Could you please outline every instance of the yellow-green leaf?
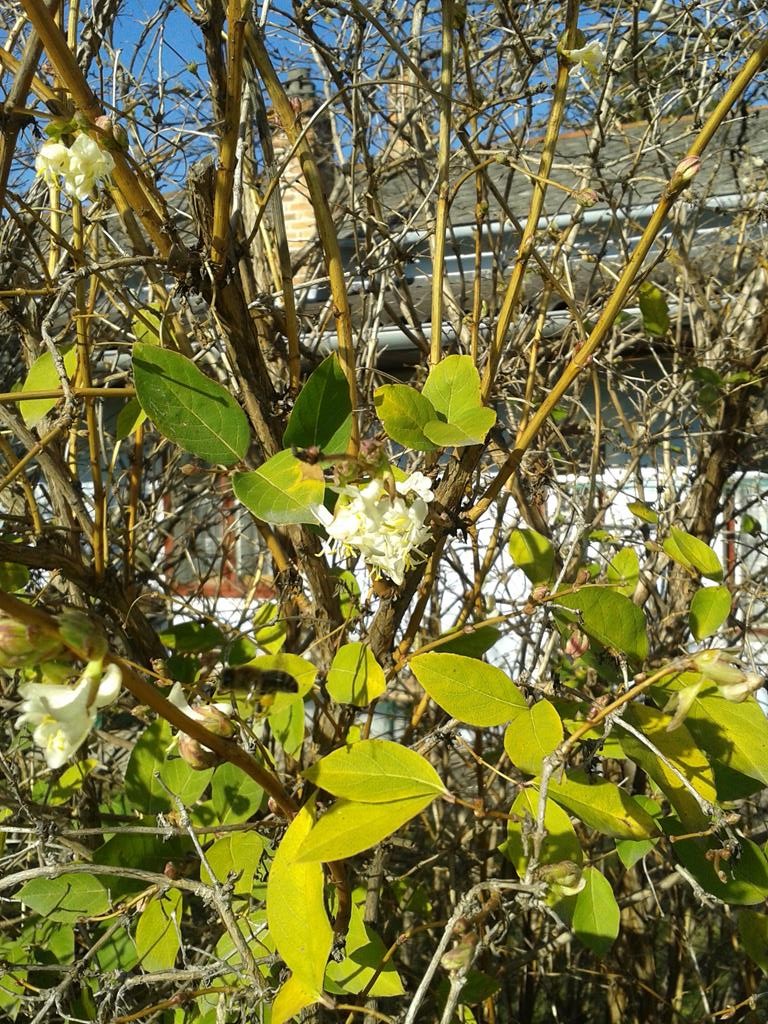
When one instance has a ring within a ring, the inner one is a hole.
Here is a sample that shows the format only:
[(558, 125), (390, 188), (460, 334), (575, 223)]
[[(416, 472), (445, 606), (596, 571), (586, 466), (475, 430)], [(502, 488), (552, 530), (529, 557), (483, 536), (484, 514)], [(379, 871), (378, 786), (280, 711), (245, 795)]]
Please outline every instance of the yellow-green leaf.
[(532, 706), (515, 709), (504, 736), (504, 748), (512, 763), (521, 770), (531, 775), (540, 775), (543, 758), (554, 751), (563, 739), (563, 726), (560, 717), (552, 704), (544, 698)]
[(398, 974), (391, 960), (384, 963), (387, 948), (378, 934), (364, 922), (365, 892), (362, 888), (353, 890), (350, 923), (346, 938), (345, 957), (341, 962), (330, 961), (326, 972), (325, 987), (328, 992), (357, 994), (363, 990), (371, 997), (391, 997), (404, 995), (404, 990)]
[[(22, 393), (60, 389), (61, 383), (50, 351), (44, 351), (33, 363), (21, 388)], [(52, 398), (50, 399), (39, 399), (21, 402), (19, 406), (22, 418), (27, 426), (34, 427), (42, 417), (52, 410), (61, 399)], [(71, 379), (77, 365), (77, 352), (75, 346), (71, 345), (61, 349), (61, 354), (67, 375)]]
[(178, 889), (169, 889), (165, 893), (154, 896), (140, 915), (136, 928), (135, 941), (137, 955), (143, 969), (149, 972), (169, 969), (173, 967), (180, 947), (181, 940), (182, 894)]
[(267, 919), (271, 936), (282, 959), (304, 987), (313, 992), (321, 992), (327, 960), (333, 943), (333, 932), (325, 911), (323, 870), (320, 863), (297, 860), (297, 854), (308, 837), (312, 834), (314, 815), (314, 798), (298, 812), (286, 832), (276, 852), (269, 875), (267, 886)]
[(716, 553), (704, 542), (688, 533), (673, 526), (663, 545), (664, 550), (670, 558), (687, 568), (693, 568), (699, 572), (705, 577), (718, 582), (722, 580), (723, 572), (720, 561)]
[(284, 1024), (297, 1016), (302, 1010), (318, 1001), (318, 994), (305, 984), (295, 974), (291, 974), (279, 989), (272, 1004), (270, 1018), (271, 1024)]
[(383, 425), (387, 436), (399, 444), (420, 451), (431, 451), (439, 447), (424, 435), (424, 425), (435, 420), (435, 411), (430, 401), (415, 389), (402, 384), (380, 386), (374, 393), (374, 402), (377, 414)]
[(326, 685), (329, 693), (336, 702), (365, 707), (386, 691), (386, 679), (383, 671), (368, 645), (356, 641), (342, 646), (336, 654), (328, 674)]
[(250, 510), (255, 517), (274, 525), (317, 523), (313, 509), (323, 503), (325, 486), (322, 468), (317, 465), (311, 465), (295, 457), (290, 450), (279, 452), (253, 472), (235, 473), (233, 479), (233, 487), (236, 497)]
[(512, 717), (514, 710), (525, 706), (525, 701), (520, 691), (502, 670), (477, 660), (459, 655), (431, 652), (413, 658), (410, 662), (410, 667), (418, 681), (433, 700), (451, 716), (471, 725), (485, 727), (505, 724)]
[(533, 584), (549, 583), (552, 579), (555, 562), (555, 555), (554, 548), (550, 540), (533, 529), (513, 529), (509, 539), (509, 552), (516, 566), (522, 570)]
[(445, 793), (445, 788), (436, 771), (425, 758), (416, 752), (395, 742), (379, 739), (361, 741), (335, 751), (318, 761), (304, 772), (304, 776), (321, 788), (335, 796), (360, 803), (389, 803), (407, 798), (426, 796), (432, 797)]
[(670, 321), (668, 307), (665, 295), (659, 287), (649, 282), (645, 282), (638, 288), (638, 299), (644, 328), (648, 334), (659, 337), (665, 337), (669, 331)]
[(672, 731), (667, 731), (672, 718), (652, 706), (633, 703), (626, 706), (624, 718), (627, 723), (646, 736), (658, 753), (651, 749), (633, 734), (619, 728), (618, 732), (623, 750), (657, 784), (667, 797), (683, 823), (692, 831), (705, 827), (709, 817), (680, 779), (681, 774), (706, 803), (715, 804), (717, 797), (711, 765), (684, 723)]
[(583, 770), (579, 769), (568, 773), (560, 781), (556, 776), (550, 777), (548, 793), (554, 800), (588, 825), (603, 834), (620, 839), (647, 839), (657, 834), (657, 827), (652, 817), (641, 807), (639, 803), (618, 786), (604, 779), (596, 778), (592, 782)]
[(620, 922), (620, 912), (611, 886), (602, 874), (594, 867), (586, 867), (583, 876), (586, 883), (583, 889), (577, 895), (571, 923), (573, 930), (583, 944), (596, 953), (603, 954), (609, 950), (618, 935)]
[[(255, 831), (228, 834), (218, 839), (205, 851), (206, 861), (217, 882), (225, 884), (230, 876), (236, 876), (233, 887), (234, 894), (250, 895), (253, 885), (254, 873), (259, 864), (264, 848), (263, 840)], [(212, 879), (206, 866), (202, 863), (200, 871), (201, 881), (211, 885)]]
[(739, 912), (738, 917), (738, 927), (743, 946), (749, 956), (761, 969), (764, 973), (768, 974), (768, 915), (759, 912), (746, 909)]
[(637, 554), (633, 548), (623, 548), (615, 554), (608, 565), (606, 574), (609, 582), (619, 585), (618, 590), (629, 598), (634, 591), (639, 577), (639, 562)]
[(730, 613), (732, 600), (730, 591), (726, 587), (717, 586), (715, 587), (704, 587), (697, 591), (692, 600), (689, 612), (689, 625), (694, 638), (699, 641), (716, 633)]
[(648, 653), (648, 645), (645, 615), (628, 597), (604, 585), (586, 585), (571, 593), (556, 596), (557, 604), (580, 613), (579, 624), (588, 635), (602, 645), (624, 654), (635, 663), (644, 661)]
[(658, 523), (659, 518), (658, 514), (650, 506), (643, 502), (639, 501), (628, 502), (627, 508), (630, 512), (642, 521), (650, 524), (654, 524)]
[[(538, 815), (539, 791), (537, 787), (527, 787), (520, 792), (511, 806), (507, 840), (501, 848), (505, 856), (510, 860), (520, 877), (524, 876), (531, 852), (530, 845), (531, 828)], [(583, 860), (583, 853), (574, 828), (567, 813), (553, 799), (548, 799), (545, 807), (544, 822), (545, 835), (539, 859), (540, 865), (553, 864), (569, 861), (581, 864)], [(528, 838), (527, 854), (523, 839), (524, 833)]]
[(301, 862), (330, 861), (345, 859), (371, 847), (394, 832), (429, 805), (434, 798), (434, 793), (386, 803), (366, 804), (340, 799), (317, 822), (303, 843), (298, 855)]

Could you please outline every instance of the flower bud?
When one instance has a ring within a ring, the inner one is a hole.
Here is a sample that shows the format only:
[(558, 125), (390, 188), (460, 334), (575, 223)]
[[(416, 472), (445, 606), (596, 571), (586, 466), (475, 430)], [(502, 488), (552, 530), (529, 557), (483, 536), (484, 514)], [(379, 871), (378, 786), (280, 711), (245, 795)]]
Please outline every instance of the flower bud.
[(674, 171), (673, 178), (680, 177), (685, 184), (689, 183), (699, 172), (701, 168), (702, 162), (700, 157), (696, 155), (688, 155), (680, 161)]
[(0, 618), (0, 667), (9, 668), (17, 668), (37, 665), (63, 652), (63, 647), (57, 638), (42, 632), (39, 628), (27, 625), (11, 618)]
[(178, 733), (178, 749), (180, 755), (193, 770), (200, 771), (215, 767), (221, 762), (220, 756), (214, 751), (206, 747), (197, 740), (185, 733)]
[(733, 656), (726, 651), (714, 649), (710, 649), (698, 653), (692, 657), (693, 666), (708, 680), (715, 683), (725, 699), (736, 702), (741, 702), (765, 684), (763, 678), (756, 673), (744, 671), (735, 661)]
[(590, 208), (596, 205), (600, 200), (600, 194), (595, 190), (590, 188), (577, 191), (574, 195), (574, 198), (579, 205), (585, 208)]
[(581, 657), (589, 649), (590, 645), (589, 639), (586, 634), (578, 630), (574, 630), (571, 634), (565, 646), (565, 654), (574, 659)]
[(539, 584), (534, 587), (530, 595), (530, 600), (535, 603), (540, 603), (546, 601), (550, 594), (550, 588), (543, 584)]
[(558, 898), (577, 894), (585, 887), (586, 882), (580, 865), (571, 860), (564, 860), (557, 863), (542, 865), (538, 868), (537, 875), (538, 880), (545, 882), (550, 888), (551, 892)]
[(59, 633), (62, 639), (69, 647), (73, 648), (88, 661), (98, 661), (106, 655), (108, 648), (107, 640), (100, 628), (90, 617), (83, 612), (76, 609), (65, 609), (58, 618)]

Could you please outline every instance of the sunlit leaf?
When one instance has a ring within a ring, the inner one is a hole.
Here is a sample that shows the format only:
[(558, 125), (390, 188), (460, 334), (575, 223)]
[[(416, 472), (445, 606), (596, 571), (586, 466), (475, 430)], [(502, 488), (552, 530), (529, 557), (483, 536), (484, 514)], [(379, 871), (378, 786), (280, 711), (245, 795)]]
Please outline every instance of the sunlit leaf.
[[(520, 877), (524, 877), (528, 860), (531, 854), (530, 838), (533, 826), (538, 817), (539, 791), (536, 787), (527, 787), (519, 793), (511, 807), (507, 839), (501, 847), (502, 852), (511, 862)], [(555, 801), (548, 799), (545, 806), (544, 823), (545, 833), (538, 862), (543, 865), (571, 861), (581, 865), (583, 858), (583, 852), (574, 828), (567, 813)], [(523, 840), (524, 834), (528, 840), (527, 847)]]
[(542, 759), (555, 750), (563, 738), (563, 726), (560, 717), (552, 704), (543, 698), (531, 707), (515, 709), (504, 736), (504, 748), (512, 763), (521, 770), (531, 775), (540, 775), (542, 768)]
[(321, 992), (327, 961), (333, 941), (333, 932), (325, 910), (323, 869), (320, 863), (297, 860), (297, 855), (313, 828), (314, 804), (313, 799), (301, 809), (289, 826), (277, 850), (270, 871), (267, 886), (267, 918), (270, 932), (280, 956), (302, 985), (313, 992)]
[(366, 804), (345, 800), (338, 800), (318, 821), (300, 848), (298, 856), (301, 861), (333, 861), (347, 858), (373, 846), (396, 831), (430, 804), (434, 798), (434, 793), (385, 803)]
[(374, 393), (374, 402), (377, 414), (383, 425), (387, 436), (400, 445), (420, 451), (432, 451), (438, 447), (424, 433), (424, 425), (435, 420), (435, 410), (427, 398), (413, 388), (402, 384), (380, 386)]
[(645, 615), (627, 596), (608, 587), (599, 585), (586, 585), (571, 593), (556, 596), (557, 604), (579, 612), (579, 623), (583, 631), (602, 645), (625, 655), (634, 662), (643, 662), (648, 655), (648, 644)]
[(732, 600), (730, 591), (724, 586), (703, 587), (697, 591), (692, 600), (689, 611), (689, 623), (692, 634), (696, 640), (701, 640), (716, 633), (730, 613)]
[(520, 691), (502, 670), (474, 659), (452, 654), (432, 652), (414, 657), (409, 663), (414, 675), (433, 700), (453, 717), (474, 726), (491, 726), (505, 724), (512, 716), (514, 709), (525, 706), (525, 701)]
[(326, 358), (312, 373), (297, 397), (284, 434), (283, 443), (286, 448), (293, 446), (307, 448), (315, 446), (330, 454), (345, 452), (351, 435), (352, 427), (352, 409), (348, 385), (338, 357), (334, 354)]
[(322, 468), (296, 458), (291, 451), (287, 450), (278, 453), (254, 471), (233, 474), (233, 487), (235, 495), (257, 518), (274, 525), (318, 523), (313, 509), (322, 504), (325, 492), (325, 486)]
[(302, 1010), (318, 1001), (318, 993), (308, 986), (299, 978), (295, 974), (291, 974), (279, 989), (272, 1003), (271, 1008), (270, 1020), (271, 1024), (283, 1024), (297, 1017)]
[(152, 897), (140, 915), (136, 926), (135, 941), (137, 957), (143, 969), (148, 972), (166, 970), (173, 967), (181, 944), (182, 893), (176, 889), (171, 889)]
[(550, 540), (533, 529), (525, 528), (512, 530), (509, 541), (509, 552), (516, 566), (522, 570), (533, 584), (549, 583), (552, 579), (555, 562), (555, 555), (554, 548)]
[(321, 788), (335, 796), (362, 803), (386, 803), (407, 798), (445, 794), (445, 788), (437, 773), (427, 760), (415, 751), (391, 741), (379, 739), (361, 741), (337, 750), (318, 761), (304, 772), (304, 776)]
[(335, 655), (327, 677), (326, 686), (329, 693), (336, 702), (365, 707), (386, 691), (386, 678), (368, 645), (356, 642), (352, 642), (342, 646)]
[(704, 542), (688, 533), (673, 526), (668, 537), (663, 544), (663, 549), (670, 558), (687, 568), (693, 568), (699, 572), (705, 577), (718, 582), (723, 579), (723, 571), (719, 558), (713, 550)]
[(658, 830), (653, 819), (636, 800), (615, 784), (603, 778), (590, 779), (583, 770), (577, 769), (567, 773), (561, 780), (556, 776), (550, 777), (548, 793), (554, 800), (588, 825), (601, 833), (615, 838), (638, 839), (647, 839), (657, 834)]
[(664, 294), (659, 287), (649, 282), (645, 282), (638, 288), (638, 299), (645, 331), (652, 336), (663, 337), (669, 332), (670, 324), (668, 305)]
[(583, 875), (586, 885), (577, 895), (571, 922), (572, 929), (582, 943), (595, 953), (602, 954), (609, 950), (619, 933), (620, 913), (612, 888), (604, 876), (595, 867), (586, 867)]
[(231, 465), (242, 460), (250, 443), (250, 431), (245, 414), (235, 400), (223, 386), (200, 371), (192, 361), (179, 353), (138, 342), (133, 346), (133, 369), (137, 396), (142, 408), (162, 434), (180, 447), (214, 464)]
[[(28, 392), (56, 390), (61, 388), (61, 382), (50, 351), (45, 350), (34, 362), (30, 368), (21, 389), (23, 393)], [(36, 399), (19, 403), (21, 416), (27, 426), (33, 427), (48, 413), (55, 407), (60, 398)], [(74, 344), (63, 348), (60, 352), (68, 378), (71, 380), (77, 364), (77, 352)]]
[(66, 923), (88, 918), (104, 913), (110, 907), (110, 898), (106, 887), (98, 877), (87, 873), (67, 873), (54, 878), (37, 878), (26, 882), (15, 896), (22, 904), (49, 920)]

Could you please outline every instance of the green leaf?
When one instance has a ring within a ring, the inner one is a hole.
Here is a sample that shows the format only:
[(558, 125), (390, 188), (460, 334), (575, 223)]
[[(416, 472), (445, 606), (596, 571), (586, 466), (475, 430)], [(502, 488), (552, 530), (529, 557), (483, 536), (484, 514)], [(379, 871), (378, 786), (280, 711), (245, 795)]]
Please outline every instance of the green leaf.
[(273, 525), (282, 525), (308, 523), (317, 524), (317, 519), (312, 508), (323, 504), (325, 485), (322, 469), (316, 465), (311, 465), (296, 458), (289, 450), (278, 453), (253, 472), (234, 473), (233, 486), (235, 495), (251, 512), (255, 517)]
[(418, 753), (392, 741), (374, 739), (361, 741), (335, 751), (318, 761), (303, 773), (305, 778), (335, 796), (362, 803), (386, 803), (407, 798), (423, 796), (436, 796), (447, 792), (434, 768)]
[(362, 643), (354, 642), (342, 646), (336, 654), (328, 674), (326, 684), (328, 692), (336, 702), (361, 707), (365, 707), (386, 691), (386, 678), (368, 645)]
[(453, 355), (445, 358), (432, 368), (425, 383), (422, 394), (433, 406), (437, 417), (423, 425), (423, 432), (429, 440), (440, 446), (477, 444), (483, 441), (496, 420), (496, 413), (482, 404), (479, 374), (470, 356)]
[(555, 563), (555, 553), (551, 541), (533, 529), (516, 529), (511, 532), (509, 543), (509, 552), (516, 566), (521, 569), (534, 585), (550, 582), (553, 576)]
[(188, 807), (195, 803), (202, 795), (207, 786), (213, 774), (213, 770), (196, 771), (180, 757), (166, 759), (160, 770), (160, 777), (170, 791), (180, 798), (183, 804)]
[(604, 876), (595, 867), (586, 867), (583, 874), (586, 884), (576, 897), (571, 924), (573, 930), (581, 942), (595, 953), (604, 954), (609, 950), (618, 935), (620, 922), (620, 912), (612, 888)]
[[(768, 719), (755, 698), (750, 698), (738, 704), (723, 698), (715, 685), (703, 687), (696, 696), (686, 717), (685, 724), (700, 747), (710, 759), (715, 759), (731, 769), (760, 781), (764, 785), (768, 785)], [(669, 693), (701, 679), (697, 673), (684, 673), (664, 689)]]
[(383, 962), (388, 949), (378, 934), (364, 922), (365, 892), (357, 888), (352, 894), (351, 915), (346, 939), (344, 959), (340, 962), (330, 960), (327, 967), (324, 986), (326, 990), (335, 994), (347, 993), (355, 995), (366, 989), (366, 994), (371, 997), (392, 997), (404, 995), (404, 990), (398, 974), (391, 961)]
[(628, 502), (627, 508), (630, 512), (642, 521), (651, 524), (658, 524), (659, 516), (650, 506), (643, 502), (639, 501)]
[[(722, 853), (723, 842), (713, 838), (697, 838), (693, 839), (678, 839), (672, 845), (673, 852), (687, 870), (704, 890), (726, 903), (744, 906), (762, 904), (768, 897), (768, 860), (759, 846), (749, 840), (741, 839), (736, 855), (718, 860), (718, 852)], [(679, 822), (666, 820), (666, 824), (673, 835), (683, 827)]]
[(326, 965), (333, 941), (333, 933), (325, 911), (323, 870), (321, 864), (299, 861), (298, 853), (313, 829), (314, 811), (314, 800), (310, 800), (298, 813), (288, 828), (277, 850), (269, 873), (266, 902), (269, 930), (278, 952), (288, 967), (304, 986), (315, 992), (321, 992)]
[(670, 321), (668, 307), (666, 299), (661, 289), (649, 282), (643, 282), (638, 291), (639, 304), (645, 331), (652, 336), (665, 337), (669, 331)]
[(636, 800), (615, 784), (597, 777), (592, 782), (583, 770), (578, 769), (567, 773), (561, 781), (553, 776), (549, 782), (548, 794), (558, 803), (595, 830), (605, 835), (620, 839), (647, 839), (657, 834), (658, 830), (653, 819)]
[(768, 974), (768, 918), (766, 914), (750, 910), (741, 910), (738, 914), (738, 928), (740, 937), (745, 950), (749, 956), (761, 969), (764, 973)]
[(615, 844), (616, 851), (624, 867), (628, 870), (650, 853), (651, 853), (659, 840), (617, 840)]
[(306, 985), (293, 973), (287, 979), (279, 989), (270, 1008), (270, 1024), (284, 1024), (297, 1017), (302, 1010), (312, 1005), (318, 1001), (319, 993)]
[(374, 393), (374, 403), (377, 414), (383, 425), (387, 436), (397, 443), (419, 451), (432, 451), (438, 447), (423, 433), (426, 424), (435, 420), (435, 411), (430, 401), (413, 388), (402, 384), (380, 386)]
[(169, 889), (164, 893), (153, 896), (138, 919), (135, 936), (135, 943), (137, 955), (143, 969), (148, 972), (167, 970), (173, 967), (181, 944), (181, 920), (183, 911), (182, 894), (178, 889)]
[(29, 569), (25, 566), (11, 562), (0, 562), (0, 589), (8, 593), (15, 593), (23, 590), (27, 583), (30, 577)]
[(581, 613), (579, 621), (582, 628), (590, 637), (602, 645), (624, 654), (634, 662), (643, 662), (648, 654), (648, 645), (645, 615), (629, 598), (613, 589), (599, 585), (587, 585), (574, 592), (555, 596), (557, 604)]
[[(299, 752), (303, 744), (305, 729), (305, 715), (303, 701), (294, 701), (290, 704), (275, 711), (270, 711), (268, 720), (272, 735), (283, 751), (291, 757), (295, 757)], [(275, 697), (285, 696), (279, 694)]]
[(673, 526), (670, 530), (670, 534), (663, 544), (663, 549), (671, 559), (687, 568), (695, 569), (705, 577), (718, 582), (722, 580), (723, 572), (719, 558), (713, 550), (704, 542), (688, 533)]
[(137, 398), (131, 398), (123, 407), (118, 414), (116, 419), (115, 436), (116, 441), (121, 441), (132, 435), (147, 418), (146, 414), (143, 410)]
[(258, 607), (253, 617), (254, 631), (254, 640), (257, 646), (271, 655), (276, 654), (281, 650), (285, 643), (287, 635), (287, 625), (285, 619), (280, 616), (280, 612), (277, 604), (273, 602), (266, 602)]
[(473, 658), (480, 659), (502, 636), (501, 630), (493, 626), (483, 626), (475, 627), (471, 626), (465, 626), (462, 630), (444, 634), (452, 638), (441, 643), (439, 649), (440, 653), (451, 653)]
[(164, 763), (171, 740), (171, 728), (165, 720), (159, 718), (142, 733), (132, 750), (125, 773), (124, 794), (128, 803), (144, 814), (156, 814), (169, 809), (171, 800), (159, 781), (159, 773)]
[(637, 554), (633, 548), (623, 548), (615, 554), (608, 565), (606, 573), (607, 579), (610, 583), (619, 585), (618, 590), (629, 598), (633, 594), (639, 577), (639, 562)]
[(159, 634), (160, 639), (165, 646), (179, 654), (200, 653), (206, 653), (221, 646), (225, 641), (225, 637), (221, 630), (211, 623), (201, 623), (191, 620), (182, 622)]
[[(61, 383), (50, 351), (46, 351), (33, 362), (21, 389), (22, 393), (60, 389)], [(53, 398), (26, 401), (19, 403), (22, 418), (28, 427), (33, 427), (48, 413), (52, 410), (61, 399)], [(77, 352), (74, 344), (60, 349), (66, 372), (70, 380), (74, 374), (77, 362)]]
[(133, 349), (133, 369), (137, 396), (142, 408), (162, 434), (180, 447), (211, 463), (229, 466), (242, 460), (250, 444), (250, 432), (246, 416), (235, 400), (224, 387), (201, 372), (193, 362), (181, 354), (143, 343), (135, 343)]
[(254, 780), (239, 768), (228, 761), (216, 767), (211, 784), (211, 801), (220, 824), (236, 824), (247, 820), (260, 808), (265, 791)]
[(464, 414), (483, 408), (481, 396), (480, 379), (478, 371), (469, 355), (450, 355), (432, 367), (422, 390), (422, 394), (432, 405), (441, 418), (448, 423), (458, 423)]
[(24, 884), (15, 897), (22, 903), (48, 920), (66, 923), (71, 923), (83, 918), (90, 918), (103, 913), (109, 909), (110, 901), (106, 886), (96, 876), (86, 873), (67, 873), (51, 879), (41, 878), (34, 879)]
[(730, 591), (726, 587), (717, 586), (715, 587), (704, 587), (697, 591), (692, 600), (689, 612), (689, 625), (694, 638), (699, 641), (716, 633), (730, 613), (732, 600)]
[(461, 417), (453, 421), (446, 423), (439, 420), (432, 420), (425, 425), (424, 432), (430, 441), (434, 442), (438, 447), (459, 446), (467, 446), (482, 443), (490, 430), (496, 422), (496, 413), (490, 409), (482, 407), (464, 413)]
[(543, 758), (554, 751), (563, 739), (563, 726), (560, 717), (552, 704), (547, 699), (542, 699), (532, 706), (515, 709), (504, 735), (504, 748), (512, 763), (522, 771), (534, 776), (541, 774)]
[(451, 716), (471, 725), (485, 727), (505, 724), (512, 717), (514, 710), (525, 706), (525, 701), (520, 691), (502, 670), (472, 658), (467, 658), (459, 655), (430, 652), (413, 658), (410, 662), (410, 668), (418, 681), (433, 700)]
[(712, 769), (705, 755), (699, 748), (689, 730), (682, 724), (672, 731), (667, 731), (672, 717), (651, 706), (632, 703), (625, 708), (624, 719), (650, 741), (655, 750), (651, 749), (634, 735), (621, 729), (618, 732), (623, 750), (659, 787), (667, 797), (680, 819), (690, 831), (705, 828), (710, 817), (700, 806), (698, 801), (680, 779), (681, 774), (704, 802), (714, 805), (717, 796)]
[[(537, 819), (538, 813), (539, 791), (536, 787), (527, 787), (519, 793), (511, 807), (507, 840), (501, 847), (502, 852), (511, 862), (520, 877), (524, 877), (528, 860), (531, 854), (530, 841), (531, 826)], [(544, 817), (545, 835), (539, 859), (539, 864), (554, 864), (569, 860), (581, 865), (583, 859), (583, 852), (574, 828), (567, 813), (551, 799), (547, 799)], [(524, 835), (527, 841), (527, 854), (524, 840)]]
[(293, 446), (301, 448), (318, 447), (324, 452), (333, 454), (345, 452), (352, 433), (352, 409), (348, 385), (338, 357), (334, 354), (325, 359), (312, 373), (298, 395), (284, 434), (283, 443), (286, 448)]
[(156, 346), (160, 346), (163, 316), (163, 305), (159, 303), (154, 303), (148, 306), (138, 310), (138, 314), (132, 321), (132, 330), (136, 341)]
[(396, 831), (428, 806), (434, 798), (434, 793), (386, 803), (366, 804), (340, 799), (319, 819), (299, 850), (298, 859), (302, 862), (320, 861), (327, 862), (344, 859), (368, 849)]
[[(264, 842), (256, 832), (250, 831), (229, 834), (217, 839), (205, 852), (206, 861), (219, 884), (226, 884), (230, 875), (237, 877), (232, 890), (235, 895), (249, 895), (252, 890), (255, 870), (258, 866), (264, 850)], [(206, 865), (201, 865), (200, 874), (201, 881), (210, 885), (212, 880)]]

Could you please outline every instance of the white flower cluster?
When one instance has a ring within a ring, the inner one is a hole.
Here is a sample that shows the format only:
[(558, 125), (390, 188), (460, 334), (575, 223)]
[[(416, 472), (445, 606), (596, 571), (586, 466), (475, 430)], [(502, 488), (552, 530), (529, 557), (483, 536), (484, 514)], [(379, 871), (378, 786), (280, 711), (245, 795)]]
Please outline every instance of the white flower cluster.
[(102, 149), (94, 139), (85, 134), (79, 134), (70, 148), (54, 140), (44, 143), (37, 156), (35, 164), (36, 172), (50, 183), (55, 183), (61, 176), (63, 189), (68, 195), (81, 201), (87, 200), (92, 194), (97, 183), (107, 177), (114, 168), (114, 161), (110, 153)]
[(119, 695), (122, 679), (120, 669), (112, 663), (103, 671), (102, 661), (89, 662), (76, 686), (42, 683), (27, 683), (18, 688), (23, 700), (17, 727), (27, 724), (32, 725), (34, 742), (41, 747), (48, 767), (54, 769), (61, 767), (78, 749), (92, 730), (99, 709), (112, 703)]
[(322, 506), (314, 512), (329, 536), (329, 552), (345, 555), (360, 554), (374, 577), (384, 574), (397, 585), (402, 585), (407, 570), (425, 558), (421, 548), (432, 536), (426, 521), (429, 503), (434, 499), (430, 481), (423, 473), (415, 472), (404, 480), (395, 482), (395, 497), (391, 496), (382, 480), (376, 477), (363, 487), (349, 486), (343, 487), (333, 515)]

